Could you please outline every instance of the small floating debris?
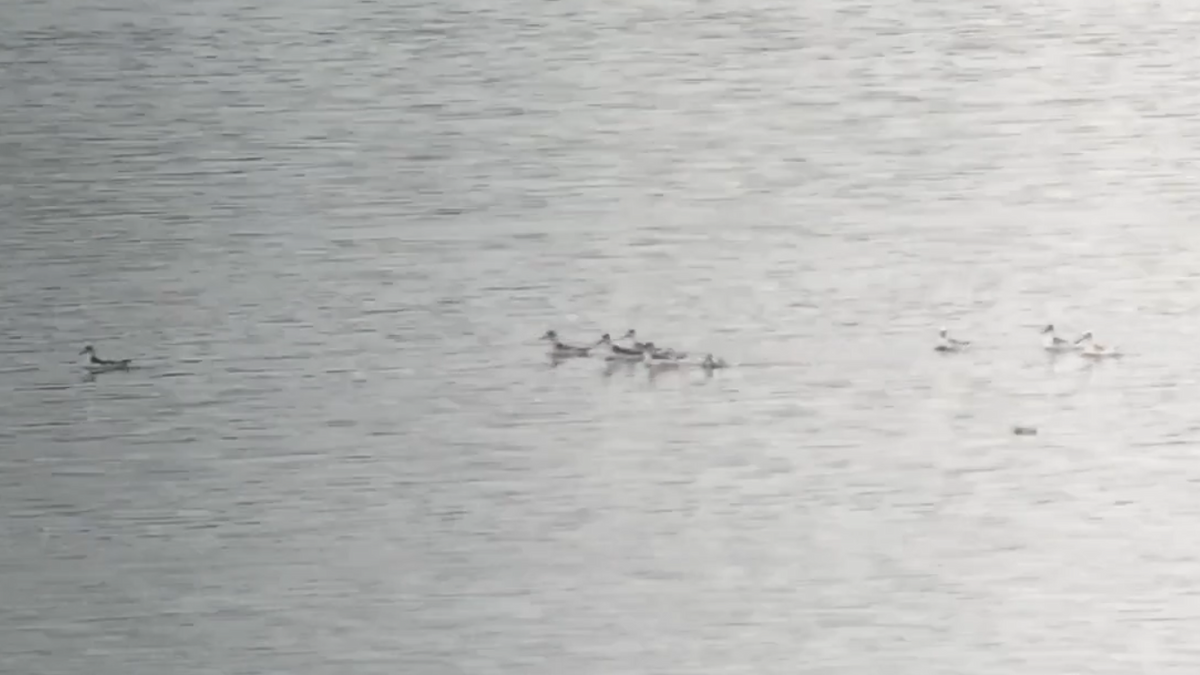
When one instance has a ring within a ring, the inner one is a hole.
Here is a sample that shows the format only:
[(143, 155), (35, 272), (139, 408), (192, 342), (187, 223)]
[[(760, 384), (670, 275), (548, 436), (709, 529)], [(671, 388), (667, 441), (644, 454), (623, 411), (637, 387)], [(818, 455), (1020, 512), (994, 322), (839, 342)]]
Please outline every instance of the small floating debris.
[(1028, 436), (1037, 435), (1038, 431), (1035, 427), (1023, 426), (1014, 426), (1012, 431), (1016, 435), (1021, 435)]

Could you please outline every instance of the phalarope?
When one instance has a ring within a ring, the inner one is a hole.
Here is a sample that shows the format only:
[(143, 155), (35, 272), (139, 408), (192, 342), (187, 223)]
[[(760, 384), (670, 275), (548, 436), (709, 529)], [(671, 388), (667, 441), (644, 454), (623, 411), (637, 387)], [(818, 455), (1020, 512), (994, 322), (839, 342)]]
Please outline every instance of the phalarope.
[(671, 348), (659, 348), (652, 342), (641, 342), (637, 341), (637, 334), (635, 329), (630, 329), (620, 338), (623, 340), (630, 340), (632, 346), (632, 350), (639, 352), (644, 352), (649, 351), (655, 354), (657, 358), (662, 358), (683, 359), (687, 357), (687, 353), (677, 351)]
[(584, 357), (589, 356), (592, 346), (574, 346), (565, 344), (559, 341), (556, 331), (552, 330), (548, 330), (541, 339), (551, 342), (551, 355), (558, 358)]
[(609, 354), (606, 360), (614, 360), (635, 361), (642, 360), (644, 351), (641, 349), (632, 349), (618, 345), (613, 343), (610, 334), (604, 333), (596, 345), (607, 347)]
[(939, 343), (934, 349), (939, 352), (958, 352), (966, 348), (970, 343), (966, 341), (959, 340), (949, 337), (947, 329), (943, 326), (939, 332)]
[(633, 348), (639, 350), (645, 350), (649, 343), (637, 342), (636, 329), (630, 329), (621, 337), (622, 341), (626, 339), (630, 340)]
[(1053, 324), (1048, 324), (1041, 330), (1044, 349), (1051, 352), (1063, 352), (1072, 350), (1074, 347), (1071, 342), (1063, 338), (1059, 337), (1055, 334), (1055, 328)]
[(1103, 345), (1095, 342), (1094, 337), (1091, 331), (1085, 331), (1075, 344), (1084, 346), (1081, 352), (1082, 357), (1097, 358), (1118, 357), (1121, 355), (1116, 347)]
[(93, 374), (118, 370), (128, 370), (132, 362), (131, 359), (110, 360), (100, 358), (92, 345), (86, 345), (79, 355), (87, 355), (90, 357), (84, 368)]
[(643, 354), (643, 361), (646, 366), (653, 371), (657, 371), (678, 369), (681, 366), (679, 360), (658, 355), (648, 349)]
[(655, 359), (682, 360), (687, 357), (687, 353), (677, 351), (670, 348), (659, 348), (652, 342), (642, 343), (644, 351), (653, 355)]

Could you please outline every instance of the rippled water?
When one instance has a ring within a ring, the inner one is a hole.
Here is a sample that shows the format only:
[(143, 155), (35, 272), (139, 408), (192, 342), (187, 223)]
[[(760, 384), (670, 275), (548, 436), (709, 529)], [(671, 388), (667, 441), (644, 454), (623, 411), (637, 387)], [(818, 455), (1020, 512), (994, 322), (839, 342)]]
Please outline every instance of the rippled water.
[[(1197, 543), (1185, 533), (1200, 510), (1196, 365), (1200, 64), (1191, 57), (1200, 11), (1183, 3), (834, 1), (486, 2), (32, 0), (0, 9), (0, 504), (0, 672), (51, 673), (604, 673), (1190, 673), (1198, 660)], [(722, 355), (737, 367), (714, 375), (605, 368), (599, 359), (549, 366), (537, 336), (550, 327), (576, 342), (632, 327), (658, 343)], [(1127, 351), (1125, 360), (1089, 366), (1073, 356), (1047, 360), (1036, 330), (1050, 320), (1069, 336), (1090, 328)], [(138, 369), (85, 379), (76, 355), (86, 342)], [(967, 353), (943, 358), (929, 348), (940, 324), (975, 342)], [(1038, 426), (1038, 436), (1012, 436), (1013, 424)]]

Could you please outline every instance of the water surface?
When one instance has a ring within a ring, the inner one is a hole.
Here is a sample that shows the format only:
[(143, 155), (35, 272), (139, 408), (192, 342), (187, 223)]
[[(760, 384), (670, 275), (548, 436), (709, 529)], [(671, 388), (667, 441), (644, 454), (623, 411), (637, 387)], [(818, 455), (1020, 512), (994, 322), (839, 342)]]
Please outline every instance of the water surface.
[[(442, 673), (933, 674), (1192, 673), (1197, 659), (1196, 543), (1185, 535), (1200, 507), (1192, 458), (1199, 438), (1196, 298), (1199, 65), (1190, 56), (1200, 12), (1181, 3), (1112, 5), (1004, 0), (985, 7), (927, 0), (861, 3), (707, 0), (699, 2), (435, 2), (32, 0), (0, 10), (0, 490), (5, 544), (0, 553), (0, 670), (17, 673)], [(734, 361), (726, 373), (607, 371), (599, 359), (549, 366), (536, 336), (552, 327), (574, 342), (633, 327), (646, 339)], [(1128, 353), (1115, 364), (1043, 356), (1036, 331), (1050, 320), (1069, 336), (1090, 328)], [(108, 356), (137, 358), (138, 370), (83, 379), (75, 355), (88, 342)], [(939, 325), (973, 341), (970, 352), (944, 359), (930, 350)], [(1036, 437), (1012, 436), (1014, 423), (1039, 427)]]

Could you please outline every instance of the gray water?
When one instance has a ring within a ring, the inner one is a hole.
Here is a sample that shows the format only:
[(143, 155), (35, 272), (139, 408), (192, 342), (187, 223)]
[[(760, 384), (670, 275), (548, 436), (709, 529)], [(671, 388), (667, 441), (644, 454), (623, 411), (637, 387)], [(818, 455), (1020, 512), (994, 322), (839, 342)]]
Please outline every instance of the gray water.
[[(1190, 534), (1200, 508), (1198, 327), (1200, 64), (1193, 57), (1200, 10), (1185, 3), (1030, 2), (702, 0), (695, 2), (257, 0), (28, 0), (0, 10), (0, 673), (162, 674), (935, 674), (1193, 673), (1200, 660), (1200, 544)], [(729, 371), (608, 369), (599, 358), (549, 365), (537, 336), (553, 327), (574, 343), (633, 327), (646, 339), (731, 360)], [(1037, 330), (1051, 320), (1069, 337), (1089, 328), (1127, 353), (1119, 362), (1046, 357)], [(76, 354), (88, 342), (106, 356), (136, 358), (136, 370), (84, 378)], [(974, 342), (968, 352), (944, 357), (931, 351), (939, 325)], [(1038, 436), (1013, 436), (1014, 424), (1037, 426)]]

